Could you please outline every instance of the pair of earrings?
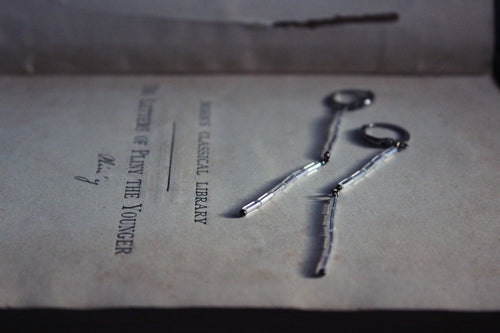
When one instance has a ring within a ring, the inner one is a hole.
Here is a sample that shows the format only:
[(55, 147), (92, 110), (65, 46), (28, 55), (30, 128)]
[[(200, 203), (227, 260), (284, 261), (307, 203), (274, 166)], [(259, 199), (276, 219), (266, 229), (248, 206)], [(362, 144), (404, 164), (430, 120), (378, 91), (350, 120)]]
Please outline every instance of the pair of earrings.
[[(320, 259), (315, 272), (317, 276), (324, 276), (334, 241), (334, 217), (338, 198), (341, 191), (351, 186), (364, 177), (390, 156), (407, 148), (410, 135), (405, 129), (396, 125), (385, 123), (371, 123), (362, 126), (360, 130), (362, 138), (373, 146), (385, 149), (376, 155), (366, 164), (354, 173), (340, 181), (332, 190), (324, 226), (324, 242)], [(325, 101), (327, 105), (334, 113), (329, 129), (328, 136), (322, 153), (319, 159), (310, 163), (295, 171), (270, 190), (263, 194), (257, 199), (243, 206), (240, 211), (240, 216), (242, 217), (254, 212), (301, 179), (316, 172), (331, 160), (331, 152), (338, 135), (341, 119), (345, 111), (357, 110), (372, 104), (374, 100), (374, 95), (371, 91), (354, 89), (337, 91), (328, 96)], [(368, 133), (374, 128), (383, 128), (397, 133), (397, 138), (377, 137)]]

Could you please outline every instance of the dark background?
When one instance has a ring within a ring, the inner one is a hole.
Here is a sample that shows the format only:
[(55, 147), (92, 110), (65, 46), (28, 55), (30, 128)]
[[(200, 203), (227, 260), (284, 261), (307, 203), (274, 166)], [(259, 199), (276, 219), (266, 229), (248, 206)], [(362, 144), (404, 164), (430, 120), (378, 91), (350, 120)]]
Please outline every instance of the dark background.
[(0, 314), (1, 332), (30, 332), (35, 331), (48, 332), (57, 329), (70, 331), (141, 332), (336, 332), (379, 331), (430, 332), (443, 331), (488, 332), (493, 331), (498, 332), (500, 328), (500, 312), (423, 311), (349, 311), (343, 312), (290, 310), (276, 309), (272, 310), (258, 309), (195, 309), (140, 309), (78, 310), (37, 309), (25, 310), (3, 310)]

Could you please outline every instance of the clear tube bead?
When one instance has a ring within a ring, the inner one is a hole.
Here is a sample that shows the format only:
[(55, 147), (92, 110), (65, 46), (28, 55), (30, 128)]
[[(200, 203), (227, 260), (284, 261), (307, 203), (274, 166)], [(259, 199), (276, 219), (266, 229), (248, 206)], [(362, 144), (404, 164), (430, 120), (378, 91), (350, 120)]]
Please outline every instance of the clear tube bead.
[(264, 204), (271, 199), (274, 195), (272, 192), (268, 192), (266, 193), (257, 199), (257, 201), (261, 202), (262, 206)]
[(314, 162), (306, 166), (305, 169), (307, 171), (307, 175), (313, 174), (314, 173), (320, 169), (323, 165), (323, 163), (318, 161), (319, 162)]

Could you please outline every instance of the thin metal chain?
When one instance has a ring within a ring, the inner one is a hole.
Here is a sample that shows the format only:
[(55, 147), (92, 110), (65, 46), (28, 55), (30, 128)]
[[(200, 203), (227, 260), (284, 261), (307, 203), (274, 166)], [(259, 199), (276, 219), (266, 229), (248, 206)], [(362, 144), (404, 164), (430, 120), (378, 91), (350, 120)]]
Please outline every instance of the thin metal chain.
[(342, 115), (343, 117), (344, 110), (339, 110), (334, 113), (332, 122), (330, 126), (329, 131), (322, 154), (321, 155), (323, 164), (326, 164), (329, 160), (331, 156), (331, 151), (336, 140), (337, 139), (341, 121)]

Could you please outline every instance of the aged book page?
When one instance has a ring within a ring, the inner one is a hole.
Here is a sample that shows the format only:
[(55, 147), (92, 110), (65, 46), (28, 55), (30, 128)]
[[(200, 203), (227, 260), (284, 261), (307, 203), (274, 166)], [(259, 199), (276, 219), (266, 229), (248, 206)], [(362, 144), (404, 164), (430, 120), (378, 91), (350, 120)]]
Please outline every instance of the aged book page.
[[(57, 307), (90, 308), (116, 306), (246, 306), (321, 309), (498, 309), (500, 305), (500, 232), (498, 187), (500, 182), (498, 91), (489, 77), (315, 76), (56, 76), (48, 77), (0, 77), (0, 136), (3, 147), (0, 152), (0, 303), (2, 307)], [(326, 277), (312, 277), (324, 241), (321, 235), (325, 202), (321, 199), (336, 183), (370, 159), (378, 150), (361, 145), (356, 130), (367, 122), (389, 122), (405, 127), (411, 134), (410, 147), (389, 160), (338, 199), (335, 242)], [(345, 88), (373, 89), (376, 103), (364, 109), (344, 114), (330, 163), (254, 214), (240, 219), (237, 214), (242, 205), (268, 190), (290, 172), (315, 159), (322, 150), (331, 114), (321, 100), (332, 91)]]

